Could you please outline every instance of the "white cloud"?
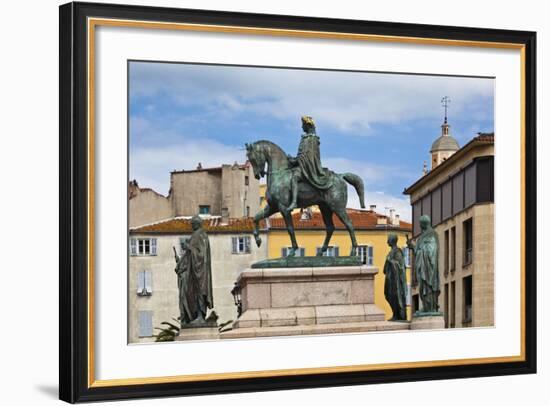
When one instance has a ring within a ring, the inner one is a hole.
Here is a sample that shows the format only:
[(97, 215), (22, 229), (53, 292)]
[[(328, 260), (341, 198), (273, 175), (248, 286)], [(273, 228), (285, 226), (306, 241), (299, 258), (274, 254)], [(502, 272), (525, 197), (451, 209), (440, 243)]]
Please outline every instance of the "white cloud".
[(160, 95), (171, 97), (176, 104), (182, 106), (199, 105), (214, 114), (226, 115), (243, 114), (258, 114), (280, 119), (298, 121), (301, 114), (310, 114), (322, 125), (357, 135), (368, 135), (373, 123), (402, 123), (412, 119), (440, 118), (442, 114), (440, 103), (442, 95), (448, 95), (452, 99), (450, 116), (458, 116), (467, 111), (474, 111), (478, 119), (487, 118), (493, 113), (490, 109), (476, 108), (480, 103), (480, 98), (492, 97), (494, 89), (494, 81), (489, 79), (365, 73), (314, 71), (284, 69), (198, 66), (174, 64), (155, 64), (143, 63), (138, 65), (132, 65), (132, 93), (137, 96), (151, 96)]
[[(395, 213), (399, 215), (401, 219), (411, 223), (412, 210), (408, 196), (398, 197), (382, 192), (373, 192), (367, 189), (365, 192), (365, 200), (366, 208), (368, 208), (372, 205), (376, 205), (375, 211), (379, 213), (389, 215), (389, 209), (395, 209)], [(361, 209), (359, 199), (354, 189), (350, 186), (348, 186), (348, 202), (347, 207), (352, 208)]]
[[(199, 162), (205, 167), (214, 167), (235, 162), (243, 163), (246, 159), (245, 152), (240, 146), (233, 146), (225, 145), (215, 141), (206, 139), (197, 140), (192, 137), (185, 137), (189, 140), (177, 144), (163, 147), (137, 147), (133, 148), (130, 156), (131, 166), (130, 179), (136, 179), (141, 187), (148, 187), (167, 196), (170, 185), (170, 171), (183, 169), (190, 170), (196, 168)], [(367, 207), (375, 203), (378, 212), (384, 213), (385, 208), (394, 208), (401, 218), (407, 221), (411, 219), (411, 207), (407, 197), (396, 197), (386, 193), (370, 191), (369, 184), (381, 182), (396, 176), (396, 172), (389, 172), (389, 167), (367, 164), (342, 158), (330, 158), (323, 162), (337, 172), (351, 172), (355, 173), (363, 178), (366, 186), (365, 199)], [(360, 208), (358, 196), (354, 189), (348, 185), (348, 207), (355, 208)]]

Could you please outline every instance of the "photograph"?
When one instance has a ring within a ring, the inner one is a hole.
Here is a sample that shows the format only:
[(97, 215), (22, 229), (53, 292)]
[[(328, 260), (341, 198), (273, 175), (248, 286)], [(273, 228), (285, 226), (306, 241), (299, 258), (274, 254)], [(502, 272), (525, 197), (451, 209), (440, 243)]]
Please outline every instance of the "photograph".
[(491, 77), (195, 63), (131, 60), (127, 62), (128, 135), (128, 267), (127, 272), (128, 344), (237, 339), (268, 337), (494, 327), (494, 155), (495, 77)]
[(526, 374), (536, 372), (536, 52), (534, 32), (475, 26), (386, 21), (246, 12), (84, 3), (71, 3), (60, 7), (60, 196), (59, 308), (60, 312), (60, 398), (70, 402), (310, 388)]

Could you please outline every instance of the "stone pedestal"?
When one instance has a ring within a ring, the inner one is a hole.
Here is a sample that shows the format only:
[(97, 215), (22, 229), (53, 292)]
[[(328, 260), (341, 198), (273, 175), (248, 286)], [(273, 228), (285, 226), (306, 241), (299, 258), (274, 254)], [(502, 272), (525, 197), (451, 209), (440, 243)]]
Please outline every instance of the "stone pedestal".
[(445, 329), (445, 324), (444, 317), (443, 313), (427, 313), (423, 314), (418, 312), (413, 315), (410, 327), (411, 330), (430, 329), (430, 330), (437, 329)]
[(180, 330), (179, 335), (175, 337), (175, 341), (205, 340), (215, 340), (220, 338), (220, 334), (217, 325), (214, 323), (208, 323), (203, 326), (182, 327)]
[(243, 313), (233, 325), (233, 330), (221, 334), (221, 338), (236, 338), (285, 335), (318, 334), (369, 331), (388, 329), (408, 329), (408, 324), (388, 322), (384, 321), (384, 312), (374, 304), (374, 276), (379, 272), (375, 266), (339, 266), (317, 267), (246, 269), (240, 275), (237, 282), (241, 288), (241, 296)]

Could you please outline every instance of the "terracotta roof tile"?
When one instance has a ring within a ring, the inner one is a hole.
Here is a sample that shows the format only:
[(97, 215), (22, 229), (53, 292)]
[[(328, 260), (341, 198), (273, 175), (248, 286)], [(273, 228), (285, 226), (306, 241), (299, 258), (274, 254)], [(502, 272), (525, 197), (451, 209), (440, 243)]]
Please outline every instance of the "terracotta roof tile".
[[(369, 210), (346, 209), (355, 229), (378, 229), (385, 226), (378, 225), (378, 218), (386, 218), (386, 216)], [(295, 229), (325, 229), (325, 227), (321, 213), (313, 210), (311, 219), (303, 220), (302, 221), (300, 212), (293, 214), (293, 222)], [(270, 219), (270, 225), (272, 229), (284, 229), (286, 228), (284, 220), (282, 217), (278, 217)], [(388, 224), (388, 228), (412, 229), (412, 225), (410, 223), (400, 220), (400, 225), (397, 227)], [(341, 230), (345, 229), (344, 224), (333, 214), (333, 221), (336, 229)]]
[[(347, 209), (349, 215), (356, 230), (388, 228), (411, 230), (413, 225), (400, 219), (400, 226), (382, 225), (378, 225), (378, 218), (386, 218), (386, 216), (369, 210), (365, 210)], [(147, 225), (136, 227), (131, 229), (132, 233), (192, 233), (191, 218), (174, 218)], [(229, 219), (228, 224), (221, 224), (221, 217), (212, 217), (203, 220), (203, 226), (207, 232), (231, 232), (235, 233), (244, 232), (252, 232), (254, 227), (254, 220), (250, 217)], [(293, 222), (296, 230), (305, 229), (311, 230), (312, 229), (324, 230), (325, 226), (320, 212), (313, 211), (311, 219), (306, 220), (302, 220), (300, 212), (293, 214)], [(285, 223), (283, 217), (272, 217), (269, 221), (270, 229), (278, 230), (282, 230), (286, 229)], [(333, 215), (334, 225), (337, 230), (345, 230), (343, 223)], [(260, 228), (265, 230), (266, 224), (265, 220), (260, 222)]]
[[(163, 221), (160, 221), (152, 224), (136, 227), (131, 229), (132, 233), (188, 233), (192, 233), (191, 218), (174, 218)], [(253, 218), (248, 217), (235, 219), (229, 219), (228, 224), (221, 224), (221, 217), (212, 217), (210, 218), (203, 219), (203, 228), (208, 232), (252, 232), (254, 224)], [(260, 225), (264, 227), (265, 223)]]

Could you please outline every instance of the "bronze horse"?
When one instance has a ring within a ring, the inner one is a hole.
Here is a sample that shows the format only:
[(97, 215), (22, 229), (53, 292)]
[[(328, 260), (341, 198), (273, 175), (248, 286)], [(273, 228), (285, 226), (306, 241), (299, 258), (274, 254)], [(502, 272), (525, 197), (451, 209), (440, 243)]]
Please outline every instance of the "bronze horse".
[[(294, 256), (298, 246), (295, 235), (292, 215), (286, 209), (291, 203), (291, 196), (292, 166), (285, 152), (277, 145), (269, 141), (262, 140), (251, 144), (246, 144), (247, 157), (252, 166), (255, 178), (259, 179), (267, 175), (266, 206), (257, 213), (254, 218), (254, 235), (257, 246), (261, 246), (261, 239), (259, 235), (259, 221), (277, 212), (282, 213), (291, 241), (292, 247), (288, 252), (288, 256)], [(347, 182), (354, 187), (359, 197), (361, 208), (365, 208), (364, 199), (364, 185), (362, 179), (357, 175), (350, 173), (339, 174), (329, 171), (330, 176), (333, 177), (331, 187), (325, 190), (317, 190), (306, 181), (299, 183), (297, 204), (299, 208), (306, 208), (313, 205), (318, 205), (326, 228), (326, 236), (321, 251), (316, 255), (322, 255), (327, 249), (334, 230), (333, 213), (342, 221), (349, 233), (353, 245), (349, 256), (356, 256), (357, 244), (353, 225), (346, 211), (347, 199)]]

